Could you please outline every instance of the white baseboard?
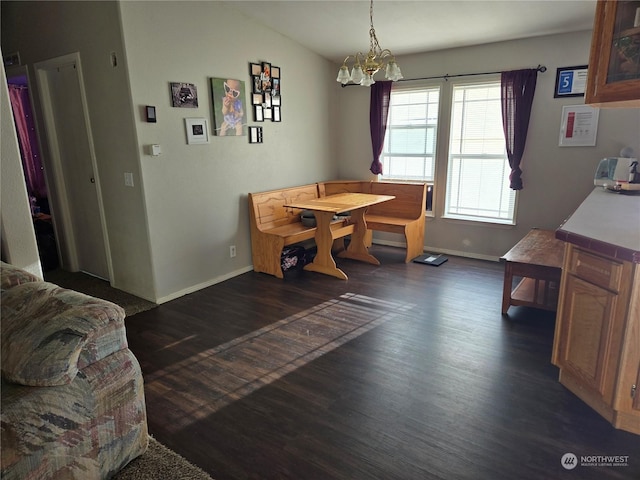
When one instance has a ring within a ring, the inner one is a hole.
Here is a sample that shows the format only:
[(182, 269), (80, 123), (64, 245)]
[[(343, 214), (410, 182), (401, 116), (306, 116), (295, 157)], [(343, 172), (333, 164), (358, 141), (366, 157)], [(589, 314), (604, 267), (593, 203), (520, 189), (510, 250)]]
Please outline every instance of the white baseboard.
[[(251, 265), (233, 271), (205, 282), (198, 284), (158, 299), (154, 303), (161, 304), (179, 298), (183, 296), (200, 290), (248, 272), (253, 271), (253, 266)], [(499, 257), (479, 254), (471, 252), (466, 252), (425, 246), (423, 252), (436, 253), (497, 262), (499, 261)], [(402, 242), (397, 242), (377, 239), (372, 243), (376, 244), (402, 248), (406, 248), (406, 244)]]
[[(499, 262), (499, 257), (487, 255), (479, 254), (472, 252), (457, 251), (457, 250), (442, 249), (434, 247), (424, 246), (423, 252), (443, 254), (490, 261)], [(376, 239), (372, 243), (402, 248), (406, 248), (406, 244), (402, 242), (398, 242)]]
[(188, 288), (157, 299), (154, 303), (161, 304), (179, 298), (183, 296), (200, 290), (232, 278), (247, 272), (253, 271), (253, 266), (248, 266), (233, 271), (205, 282), (192, 286)]

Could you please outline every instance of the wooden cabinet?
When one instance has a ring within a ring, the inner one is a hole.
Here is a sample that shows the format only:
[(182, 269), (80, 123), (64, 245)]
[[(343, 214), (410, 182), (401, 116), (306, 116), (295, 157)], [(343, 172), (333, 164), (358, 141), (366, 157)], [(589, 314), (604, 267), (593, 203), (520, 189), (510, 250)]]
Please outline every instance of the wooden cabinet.
[(607, 107), (640, 107), (640, 12), (640, 0), (604, 0), (597, 3), (589, 61), (587, 85), (585, 95), (585, 103), (597, 106)]
[(560, 370), (560, 382), (618, 428), (640, 434), (640, 342), (640, 271), (637, 264), (612, 258), (566, 243), (552, 361)]

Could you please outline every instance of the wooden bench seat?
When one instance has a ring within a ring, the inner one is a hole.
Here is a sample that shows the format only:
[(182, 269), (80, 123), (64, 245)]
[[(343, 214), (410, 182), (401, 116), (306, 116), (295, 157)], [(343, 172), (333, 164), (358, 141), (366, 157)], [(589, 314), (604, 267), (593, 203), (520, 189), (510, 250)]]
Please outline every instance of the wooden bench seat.
[(318, 198), (318, 188), (317, 183), (303, 186), (250, 194), (248, 195), (253, 266), (255, 271), (267, 273), (282, 279), (281, 257), (282, 251), (285, 246), (312, 239), (315, 235), (315, 227), (307, 227), (301, 223), (300, 210), (283, 206), (293, 201), (301, 201)]
[(367, 228), (373, 230), (401, 234), (405, 236), (406, 248), (405, 263), (409, 262), (414, 258), (422, 254), (424, 249), (425, 217), (425, 211), (427, 186), (423, 183), (371, 182), (371, 194), (388, 195), (393, 195), (397, 198), (390, 201), (371, 206), (366, 214)]
[[(284, 247), (290, 245), (314, 239), (316, 232), (316, 228), (303, 225), (300, 216), (301, 210), (283, 206), (287, 204), (318, 198), (318, 184), (302, 186), (257, 193), (248, 194), (253, 267), (255, 271), (267, 273), (280, 278), (284, 277), (281, 266), (281, 256)], [(353, 226), (346, 225), (342, 220), (338, 220), (330, 225), (336, 236), (344, 236), (353, 233)]]

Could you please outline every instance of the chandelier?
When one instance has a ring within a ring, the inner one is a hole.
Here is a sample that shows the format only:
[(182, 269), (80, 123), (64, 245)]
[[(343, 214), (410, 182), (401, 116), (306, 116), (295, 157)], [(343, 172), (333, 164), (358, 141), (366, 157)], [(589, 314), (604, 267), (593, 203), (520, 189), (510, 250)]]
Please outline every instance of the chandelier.
[[(338, 72), (337, 81), (345, 85), (351, 82), (365, 86), (370, 86), (375, 83), (373, 77), (380, 69), (385, 68), (385, 78), (389, 80), (396, 81), (403, 78), (401, 71), (395, 60), (395, 58), (389, 49), (381, 49), (375, 31), (373, 24), (373, 0), (370, 1), (370, 28), (369, 32), (370, 40), (370, 47), (366, 57), (360, 52), (354, 55), (347, 56), (344, 61)], [(350, 74), (347, 62), (351, 57), (355, 60)]]

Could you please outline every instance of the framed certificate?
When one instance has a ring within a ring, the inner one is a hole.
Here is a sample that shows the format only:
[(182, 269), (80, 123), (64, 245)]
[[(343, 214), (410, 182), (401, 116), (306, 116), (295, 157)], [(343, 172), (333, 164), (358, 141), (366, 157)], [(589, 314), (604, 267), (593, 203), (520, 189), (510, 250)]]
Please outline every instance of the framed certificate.
[(572, 106), (564, 106), (562, 112), (559, 146), (563, 147), (572, 146), (595, 146), (598, 125), (599, 109), (586, 105), (576, 105)]
[(580, 66), (566, 67), (557, 69), (554, 98), (573, 97), (584, 96), (586, 87), (588, 67), (587, 65), (582, 65)]

